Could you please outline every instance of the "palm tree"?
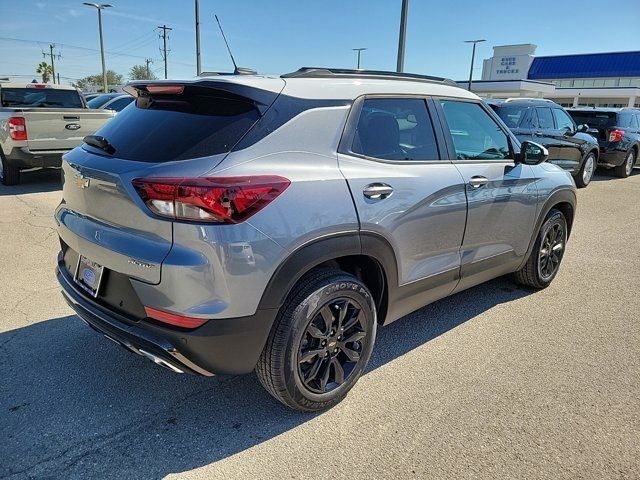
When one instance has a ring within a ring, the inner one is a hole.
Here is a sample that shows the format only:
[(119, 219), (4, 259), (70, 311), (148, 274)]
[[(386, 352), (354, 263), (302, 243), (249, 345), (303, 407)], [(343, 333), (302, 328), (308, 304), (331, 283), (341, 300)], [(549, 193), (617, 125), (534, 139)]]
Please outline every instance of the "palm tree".
[(36, 73), (41, 74), (42, 76), (42, 82), (47, 84), (50, 79), (53, 72), (52, 66), (43, 61), (37, 66)]

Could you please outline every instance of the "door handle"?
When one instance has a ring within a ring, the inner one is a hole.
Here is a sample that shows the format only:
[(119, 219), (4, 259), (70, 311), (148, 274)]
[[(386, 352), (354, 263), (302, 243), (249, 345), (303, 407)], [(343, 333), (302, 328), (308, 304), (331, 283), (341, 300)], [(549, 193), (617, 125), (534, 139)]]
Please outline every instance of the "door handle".
[(535, 136), (539, 136), (538, 137), (543, 135), (542, 132), (538, 131), (536, 131), (532, 134)]
[(488, 179), (486, 177), (482, 176), (472, 176), (468, 183), (472, 188), (476, 189), (487, 184), (488, 183)]
[(366, 186), (363, 191), (364, 196), (371, 199), (384, 199), (390, 196), (393, 192), (393, 188), (389, 185), (382, 183), (374, 183)]

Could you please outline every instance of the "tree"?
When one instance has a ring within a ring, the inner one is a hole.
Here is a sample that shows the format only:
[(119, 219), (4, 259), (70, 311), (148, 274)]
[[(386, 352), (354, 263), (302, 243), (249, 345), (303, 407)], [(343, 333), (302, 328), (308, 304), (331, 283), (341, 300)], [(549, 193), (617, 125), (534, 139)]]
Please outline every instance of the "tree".
[[(103, 78), (102, 73), (98, 73), (83, 78), (79, 80), (76, 85), (78, 89), (84, 90), (90, 88), (97, 87), (97, 91), (103, 91)], [(107, 82), (108, 86), (115, 86), (124, 83), (123, 75), (119, 74), (112, 70), (107, 70)]]
[(129, 80), (153, 80), (157, 79), (156, 75), (152, 72), (148, 70), (146, 65), (135, 65), (130, 69), (129, 76)]
[(40, 74), (42, 77), (42, 82), (44, 83), (48, 83), (50, 79), (53, 72), (53, 67), (44, 61), (37, 65), (36, 73)]

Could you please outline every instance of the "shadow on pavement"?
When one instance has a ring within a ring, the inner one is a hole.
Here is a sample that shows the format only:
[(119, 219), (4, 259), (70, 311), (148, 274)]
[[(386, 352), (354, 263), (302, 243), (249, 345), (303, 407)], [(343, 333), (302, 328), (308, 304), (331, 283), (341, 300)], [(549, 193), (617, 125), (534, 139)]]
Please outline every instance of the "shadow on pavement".
[(0, 196), (5, 196), (26, 194), (42, 192), (50, 192), (62, 189), (61, 176), (61, 169), (51, 168), (48, 169), (40, 169), (29, 171), (22, 171), (20, 175), (20, 184), (13, 186), (5, 186), (0, 183)]
[[(207, 465), (252, 447), (321, 415), (302, 414), (281, 406), (262, 389), (254, 375), (211, 379), (174, 374), (126, 351), (95, 333), (73, 315), (49, 320), (0, 334), (0, 367), (3, 373), (0, 389), (0, 476), (86, 478), (157, 478)], [(498, 279), (428, 306), (380, 330), (368, 373), (376, 369), (471, 319), (493, 306), (520, 298), (531, 293), (516, 287), (507, 279)]]

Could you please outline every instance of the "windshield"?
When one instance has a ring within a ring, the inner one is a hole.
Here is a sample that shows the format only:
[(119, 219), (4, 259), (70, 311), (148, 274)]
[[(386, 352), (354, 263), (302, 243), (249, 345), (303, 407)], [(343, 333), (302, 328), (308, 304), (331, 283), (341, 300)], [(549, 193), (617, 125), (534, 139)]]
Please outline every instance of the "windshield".
[(492, 105), (497, 114), (510, 129), (518, 128), (522, 120), (526, 113), (528, 107), (523, 106), (509, 105)]
[(46, 107), (69, 108), (83, 108), (83, 104), (78, 92), (74, 90), (65, 90), (49, 88), (2, 88), (0, 90), (2, 107)]
[[(253, 102), (246, 98), (211, 88), (186, 87), (181, 94), (143, 94), (96, 133), (108, 142), (109, 147), (100, 153), (106, 153), (123, 159), (152, 162), (161, 162), (201, 157), (228, 152), (253, 125), (258, 119), (260, 115)], [(91, 149), (97, 147), (84, 145)]]

